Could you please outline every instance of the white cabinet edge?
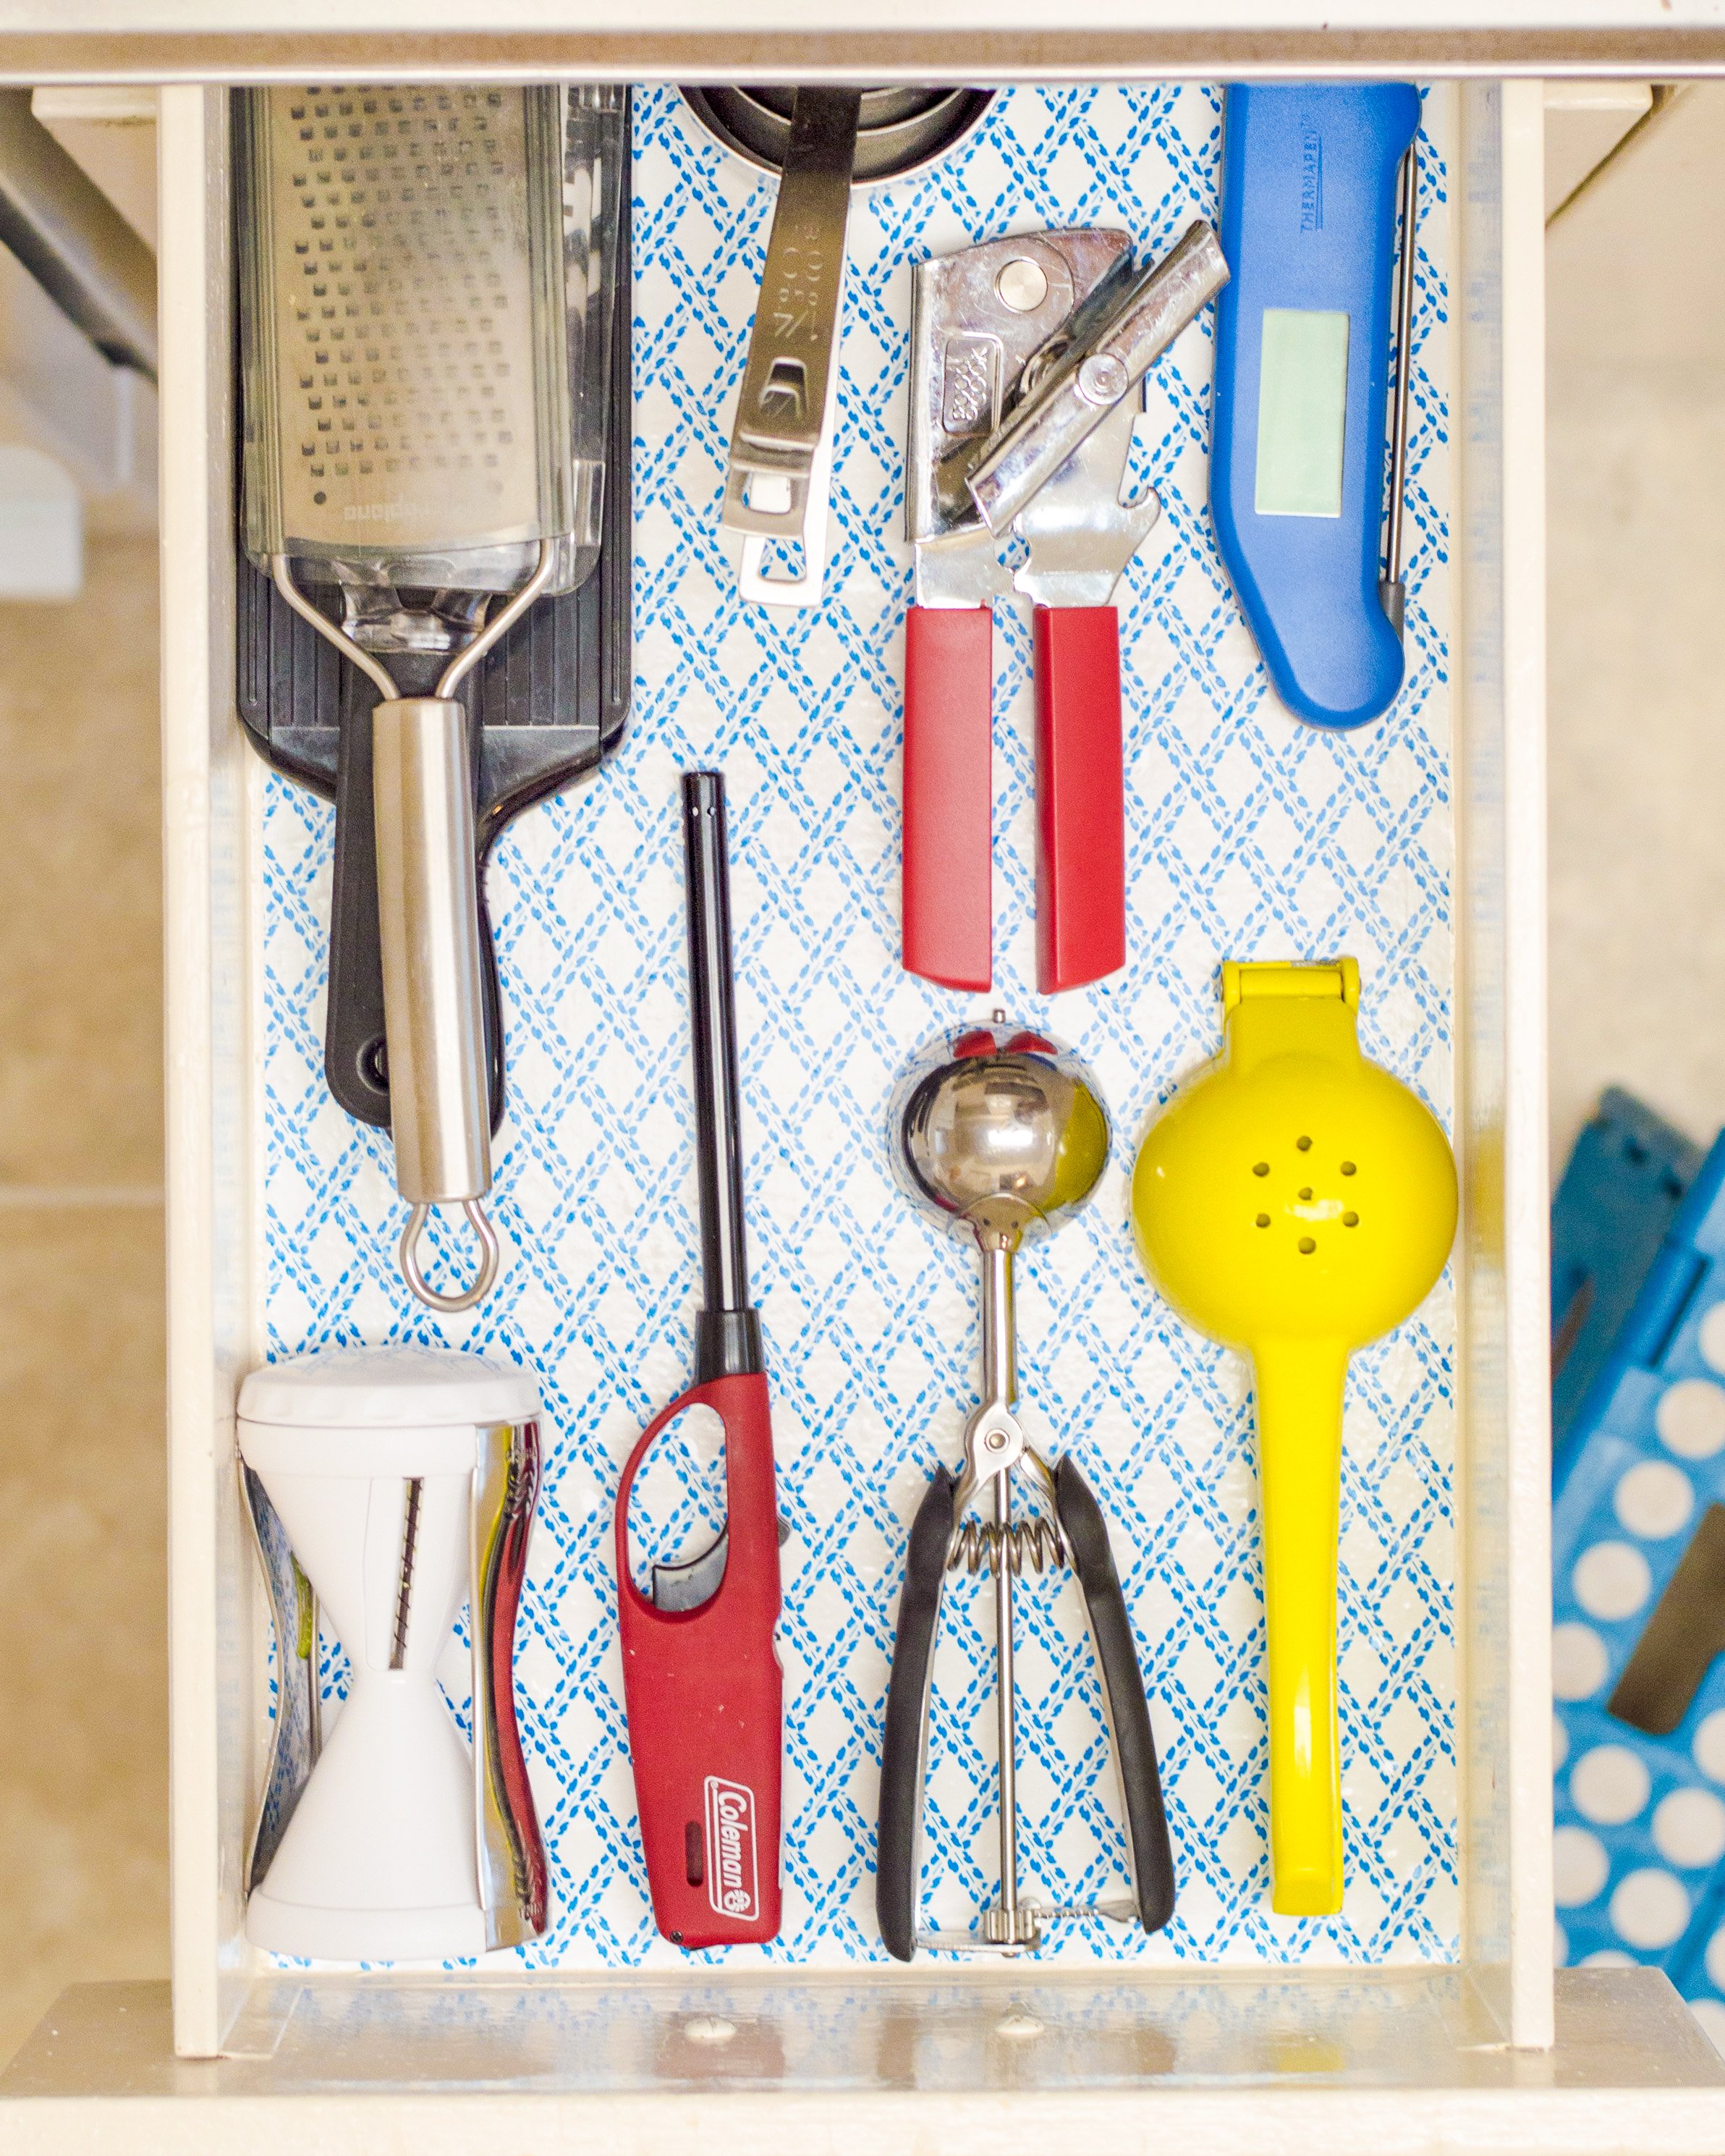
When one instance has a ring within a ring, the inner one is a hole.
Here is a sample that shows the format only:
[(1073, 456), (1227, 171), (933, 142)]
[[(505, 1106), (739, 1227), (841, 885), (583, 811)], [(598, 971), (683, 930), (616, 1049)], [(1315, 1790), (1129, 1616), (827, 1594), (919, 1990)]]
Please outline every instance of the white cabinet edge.
[[(474, 0), (6, 0), (0, 6), (0, 34), (254, 35), (403, 31), (419, 34), (478, 29), (494, 34), (566, 32), (572, 27), (568, 0), (508, 0), (480, 8)], [(1312, 30), (1597, 32), (1617, 28), (1671, 31), (1725, 27), (1722, 0), (1495, 0), (1484, 8), (1475, 0), (1165, 0), (1154, 10), (1156, 32), (1221, 33)], [(1018, 33), (1143, 32), (1150, 27), (1142, 0), (1087, 0), (1055, 10), (1040, 0), (844, 0), (819, 11), (820, 33)], [(578, 13), (583, 35), (714, 35), (714, 18), (705, 0), (588, 0)], [(812, 22), (804, 0), (734, 0), (724, 13), (723, 34), (808, 35)]]
[(1505, 1229), (1508, 1314), (1511, 1704), (1514, 1763), (1510, 1813), (1512, 2042), (1537, 2047), (1551, 2044), (1550, 1511), (1549, 1214), (1547, 1071), (1543, 87), (1530, 81), (1505, 84), (1502, 96), (1503, 579), (1507, 1057)]

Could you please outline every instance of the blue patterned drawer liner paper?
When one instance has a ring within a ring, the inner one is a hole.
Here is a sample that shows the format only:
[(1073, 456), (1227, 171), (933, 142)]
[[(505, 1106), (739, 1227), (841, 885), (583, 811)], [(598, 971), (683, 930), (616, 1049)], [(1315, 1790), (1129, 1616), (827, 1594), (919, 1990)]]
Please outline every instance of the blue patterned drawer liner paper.
[[(1016, 228), (1113, 222), (1157, 253), (1216, 205), (1221, 95), (1188, 85), (1004, 92), (977, 134), (932, 172), (857, 193), (850, 223), (831, 567), (819, 613), (775, 613), (740, 604), (718, 531), (724, 454), (775, 194), (773, 183), (706, 140), (670, 89), (639, 93), (634, 177), (636, 666), (634, 723), (620, 756), (589, 787), (528, 813), (501, 843), (489, 875), (506, 1010), (510, 1107), (498, 1149), (495, 1213), (507, 1251), (502, 1284), (472, 1317), (434, 1326), (400, 1286), (388, 1142), (334, 1107), (321, 1070), (331, 817), (305, 791), (263, 778), (266, 1315), (271, 1353), (410, 1337), (510, 1351), (541, 1374), (548, 1455), (517, 1662), (521, 1720), (552, 1864), (553, 1928), (521, 1965), (683, 1966), (653, 1929), (634, 1820), (610, 1572), (610, 1505), (629, 1442), (689, 1373), (696, 1250), (676, 769), (716, 763), (729, 780), (752, 1258), (767, 1337), (785, 1513), (786, 1917), (780, 1942), (731, 1957), (814, 1965), (884, 1958), (873, 1922), (874, 1811), (888, 1658), (909, 1522), (935, 1461), (956, 1461), (978, 1354), (973, 1261), (911, 1217), (889, 1180), (883, 1114), (896, 1075), (927, 1035), (976, 1007), (903, 974), (896, 960), (897, 768), (903, 618), (911, 593), (901, 470), (911, 262)], [(1153, 1703), (1181, 1881), (1174, 1922), (1156, 1941), (1094, 1921), (1060, 1927), (1048, 1958), (1340, 1963), (1453, 1958), (1458, 1937), (1453, 1599), (1454, 1306), (1448, 1277), (1411, 1322), (1354, 1360), (1346, 1426), (1341, 1642), (1349, 1887), (1339, 1918), (1299, 1922), (1269, 1914), (1262, 1625), (1251, 1416), (1242, 1363), (1181, 1327), (1147, 1289), (1126, 1229), (1126, 1176), (1147, 1116), (1218, 1041), (1223, 957), (1354, 955), (1363, 968), (1362, 1040), (1450, 1121), (1452, 1091), (1447, 300), (1449, 92), (1435, 92), (1423, 140), (1409, 507), (1407, 686), (1385, 721), (1343, 737), (1301, 727), (1275, 704), (1217, 557), (1205, 501), (1212, 333), (1195, 324), (1151, 378), (1139, 468), (1166, 509), (1120, 590), (1127, 751), (1130, 968), (1049, 1007), (1034, 994), (1029, 615), (1003, 606), (996, 630), (996, 1003), (1070, 1038), (1096, 1069), (1117, 1122), (1113, 1160), (1090, 1213), (1020, 1266), (1021, 1385), (1032, 1439), (1078, 1456), (1108, 1516)], [(1076, 1589), (1052, 1576), (1021, 1596), (1022, 1870), (1027, 1888), (1065, 1905), (1111, 1891), (1124, 1872), (1106, 1738)], [(955, 1589), (939, 1652), (926, 1858), (931, 1918), (965, 1926), (994, 1880), (991, 1616), (974, 1582)], [(662, 1509), (665, 1530), (693, 1538), (716, 1509), (716, 1478), (690, 1447)], [(335, 1712), (343, 1668), (332, 1651), (324, 1686)]]

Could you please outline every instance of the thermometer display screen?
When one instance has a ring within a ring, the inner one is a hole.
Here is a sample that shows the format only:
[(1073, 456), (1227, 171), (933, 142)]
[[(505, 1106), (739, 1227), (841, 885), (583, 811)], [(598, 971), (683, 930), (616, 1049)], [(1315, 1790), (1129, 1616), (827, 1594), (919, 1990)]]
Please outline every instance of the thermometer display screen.
[(1258, 515), (1337, 518), (1341, 515), (1349, 324), (1348, 311), (1266, 308), (1262, 314), (1255, 504)]

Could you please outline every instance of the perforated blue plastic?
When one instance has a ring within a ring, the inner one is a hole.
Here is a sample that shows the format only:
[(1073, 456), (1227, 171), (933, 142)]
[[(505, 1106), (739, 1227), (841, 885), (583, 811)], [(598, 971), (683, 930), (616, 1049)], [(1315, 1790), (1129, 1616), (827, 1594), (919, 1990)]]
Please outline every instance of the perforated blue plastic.
[(1577, 1138), (1552, 1204), (1551, 1235), (1553, 1352), (1552, 1435), (1554, 1472), (1560, 1470), (1580, 1409), (1615, 1347), (1686, 1192), (1702, 1163), (1702, 1151), (1640, 1101), (1618, 1088), (1609, 1088)]
[(1574, 1415), (1556, 1478), (1553, 1514), (1556, 1865), (1559, 1962), (1644, 1964), (1665, 1969), (1722, 2048), (1725, 2046), (1725, 1661), (1712, 1661), (1668, 1734), (1624, 1718), (1635, 1709), (1616, 1690), (1710, 1507), (1725, 1507), (1725, 1139), (1720, 1140), (1695, 1176), (1610, 1353)]

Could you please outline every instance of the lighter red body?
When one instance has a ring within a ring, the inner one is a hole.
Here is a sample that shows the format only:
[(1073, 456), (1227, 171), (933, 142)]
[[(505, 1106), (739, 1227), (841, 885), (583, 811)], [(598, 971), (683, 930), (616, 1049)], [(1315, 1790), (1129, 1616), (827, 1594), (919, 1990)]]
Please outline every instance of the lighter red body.
[[(637, 1442), (623, 1473), (614, 1524), (625, 1701), (640, 1829), (655, 1920), (665, 1937), (687, 1949), (772, 1940), (779, 1932), (783, 1680), (773, 1639), (781, 1606), (776, 1489), (766, 1377), (727, 1376), (691, 1389), (666, 1407)], [(716, 1594), (696, 1610), (662, 1611), (639, 1592), (629, 1573), (627, 1527), (629, 1496), (651, 1443), (681, 1409), (703, 1404), (724, 1421), (728, 1550), (724, 1576)]]

